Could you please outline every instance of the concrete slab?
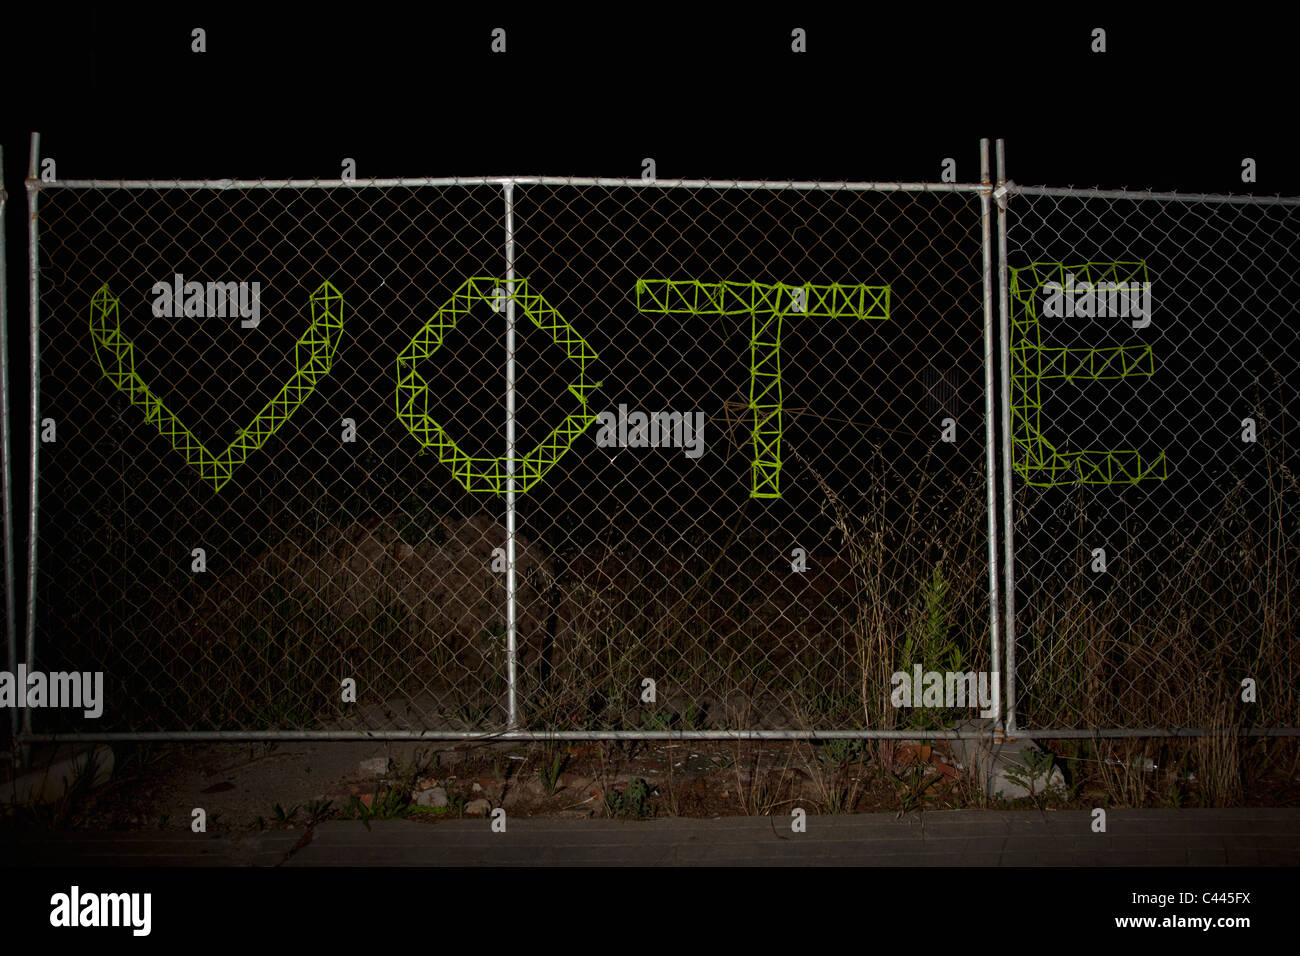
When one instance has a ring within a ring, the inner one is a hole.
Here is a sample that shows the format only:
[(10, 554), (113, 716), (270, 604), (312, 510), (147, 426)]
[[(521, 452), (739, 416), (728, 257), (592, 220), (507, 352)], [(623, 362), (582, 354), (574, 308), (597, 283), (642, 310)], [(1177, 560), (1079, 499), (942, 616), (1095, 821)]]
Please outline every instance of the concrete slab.
[(1051, 763), (1050, 755), (1036, 744), (1030, 736), (1020, 732), (1013, 739), (993, 734), (993, 721), (985, 719), (967, 721), (957, 725), (955, 729), (986, 734), (979, 738), (955, 739), (949, 742), (954, 754), (962, 767), (972, 774), (977, 784), (986, 795), (1012, 800), (1033, 796), (1054, 788), (1065, 789), (1065, 778), (1060, 768)]
[(674, 818), (635, 822), (541, 818), (509, 820), (506, 833), (493, 833), (488, 820), (372, 821), (369, 830), (358, 821), (329, 821), (314, 828), (245, 832), (235, 837), (192, 834), (185, 830), (8, 835), (0, 846), (0, 864), (27, 866), (421, 866), (688, 866), (1115, 866), (1300, 865), (1300, 809), (1239, 809), (1235, 810), (1112, 810), (1107, 833), (1091, 833), (1091, 814), (1081, 811), (1047, 813), (966, 810), (908, 815), (808, 816), (806, 833), (791, 833), (787, 817), (700, 819)]
[(114, 767), (114, 753), (108, 745), (63, 746), (48, 755), (31, 770), (22, 773), (0, 785), (0, 801), (20, 806), (55, 802), (71, 792), (83, 774), (94, 774), (89, 783), (91, 789), (101, 786), (111, 779)]

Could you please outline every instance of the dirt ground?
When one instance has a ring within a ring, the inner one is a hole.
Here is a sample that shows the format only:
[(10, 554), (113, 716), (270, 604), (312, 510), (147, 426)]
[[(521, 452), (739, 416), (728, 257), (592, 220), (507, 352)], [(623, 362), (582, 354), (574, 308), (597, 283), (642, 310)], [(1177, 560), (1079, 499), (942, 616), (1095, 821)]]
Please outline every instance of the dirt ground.
[[(501, 806), (512, 817), (609, 817), (787, 815), (798, 806), (810, 813), (907, 812), (930, 809), (1077, 809), (1096, 806), (1207, 806), (1210, 798), (1193, 774), (1141, 759), (1126, 769), (1084, 753), (1053, 750), (1067, 778), (1067, 790), (1016, 802), (985, 798), (944, 742), (662, 741), (535, 743), (310, 742), (114, 746), (114, 776), (100, 787), (41, 805), (3, 808), (3, 827), (126, 829), (190, 827), (196, 807), (205, 812), (208, 833), (311, 826), (325, 819), (402, 817), (429, 822), (485, 814)], [(1278, 742), (1275, 749), (1243, 766), (1240, 806), (1300, 806), (1300, 777), (1293, 743)]]

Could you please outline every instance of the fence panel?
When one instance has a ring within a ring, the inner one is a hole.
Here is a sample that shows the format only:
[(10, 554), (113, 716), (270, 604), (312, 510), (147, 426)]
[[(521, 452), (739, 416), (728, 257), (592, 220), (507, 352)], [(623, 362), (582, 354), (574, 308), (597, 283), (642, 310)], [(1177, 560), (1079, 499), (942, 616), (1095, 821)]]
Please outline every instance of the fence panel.
[[(519, 498), (520, 527), (545, 546), (553, 602), (545, 609), (552, 626), (524, 660), (521, 696), (530, 726), (640, 731), (748, 728), (762, 731), (824, 729), (886, 731), (948, 716), (896, 711), (890, 699), (894, 671), (990, 672), (985, 454), (983, 265), (980, 197), (976, 191), (897, 191), (840, 189), (594, 188), (524, 184), (516, 192), (516, 264), (532, 295), (547, 296), (579, 328), (595, 354), (591, 411), (598, 415), (574, 460)], [(560, 378), (543, 388), (541, 435), (575, 404)], [(646, 680), (654, 681), (654, 702), (641, 699)]]
[[(973, 706), (902, 712), (891, 701), (895, 671), (990, 672), (984, 268), (987, 188), (765, 184), (675, 184), (517, 180), (363, 184), (43, 183), (39, 219), (40, 455), (34, 656), (44, 670), (103, 670), (110, 703), (97, 720), (64, 710), (44, 718), (46, 731), (422, 731), (451, 734), (501, 729), (516, 702), (523, 726), (534, 730), (625, 732), (836, 729), (877, 734), (971, 714)], [(516, 580), (513, 627), (505, 561), (513, 519)], [(511, 686), (510, 638), (518, 646), (518, 685)], [(358, 703), (344, 699), (347, 678), (357, 681)]]
[(1007, 647), (1014, 656), (1014, 715), (1021, 729), (1298, 728), (1300, 657), (1296, 638), (1297, 460), (1288, 417), (1300, 353), (1294, 303), (1300, 295), (1296, 256), (1300, 211), (1295, 202), (1011, 187), (1007, 201), (1006, 239), (1009, 282), (1011, 459), (1014, 476), (1014, 617)]
[[(41, 413), (58, 435), (41, 449), (37, 655), (44, 669), (104, 670), (110, 705), (97, 721), (62, 712), (58, 717), (84, 730), (327, 729), (426, 725), (426, 714), (390, 712), (404, 699), (422, 699), (449, 727), (490, 727), (506, 690), (497, 637), (505, 590), (484, 559), (504, 543), (501, 505), (455, 482), (395, 412), (397, 358), (432, 317), (463, 310), (477, 320), (478, 368), (465, 375), (466, 349), (432, 373), (420, 407), (443, 422), (466, 421), (465, 444), (492, 440), (466, 408), (481, 414), (482, 388), (499, 397), (501, 374), (490, 353), (502, 336), (483, 321), (490, 304), (456, 297), (466, 278), (502, 274), (503, 205), (499, 188), (486, 185), (387, 189), (259, 188), (51, 188), (42, 190), (40, 233)], [(341, 684), (348, 677), (358, 684), (358, 704), (345, 703)]]

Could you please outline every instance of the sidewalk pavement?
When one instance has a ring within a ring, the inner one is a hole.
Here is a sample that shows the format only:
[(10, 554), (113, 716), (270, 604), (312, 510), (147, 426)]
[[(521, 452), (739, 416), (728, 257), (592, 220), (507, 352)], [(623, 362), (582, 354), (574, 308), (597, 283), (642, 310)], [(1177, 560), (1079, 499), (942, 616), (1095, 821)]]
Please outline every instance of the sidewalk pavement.
[(35, 866), (600, 866), (605, 865), (668, 866), (1293, 866), (1300, 865), (1300, 809), (1241, 809), (1217, 810), (1108, 810), (1106, 833), (1093, 833), (1090, 812), (948, 811), (906, 815), (808, 816), (805, 833), (792, 833), (790, 817), (679, 818), (636, 821), (537, 818), (506, 821), (506, 833), (494, 832), (486, 818), (430, 822), (403, 821), (328, 821), (315, 827), (221, 835), (194, 834), (186, 830), (9, 834), (0, 839), (0, 865)]

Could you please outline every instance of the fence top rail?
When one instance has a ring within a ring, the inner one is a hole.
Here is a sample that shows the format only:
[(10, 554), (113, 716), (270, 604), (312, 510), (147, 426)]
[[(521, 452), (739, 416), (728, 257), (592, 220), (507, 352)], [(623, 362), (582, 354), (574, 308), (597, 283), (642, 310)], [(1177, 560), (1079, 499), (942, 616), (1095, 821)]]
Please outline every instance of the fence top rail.
[(781, 190), (879, 192), (991, 192), (993, 188), (990, 184), (962, 183), (868, 182), (839, 182), (747, 180), (662, 179), (536, 176), (459, 176), (435, 178), (374, 178), (345, 181), (340, 178), (308, 179), (128, 180), (68, 179), (49, 182), (29, 179), (29, 185), (41, 189), (206, 189), (223, 190), (276, 189), (434, 187), (486, 185), (539, 185), (604, 187)]
[(1248, 195), (1163, 192), (1140, 190), (1034, 186), (1019, 185), (1009, 181), (1003, 188), (1007, 194), (1039, 196), (1139, 200), (1151, 200), (1194, 203), (1219, 203), (1223, 204), (1300, 206), (1300, 197), (1285, 197), (1278, 195)]

